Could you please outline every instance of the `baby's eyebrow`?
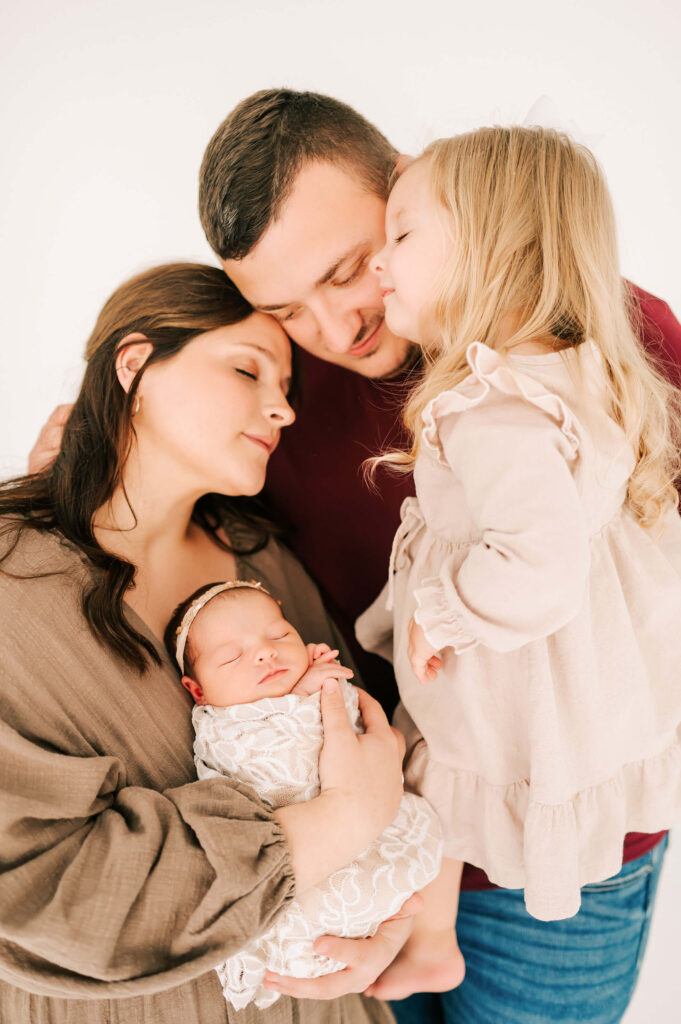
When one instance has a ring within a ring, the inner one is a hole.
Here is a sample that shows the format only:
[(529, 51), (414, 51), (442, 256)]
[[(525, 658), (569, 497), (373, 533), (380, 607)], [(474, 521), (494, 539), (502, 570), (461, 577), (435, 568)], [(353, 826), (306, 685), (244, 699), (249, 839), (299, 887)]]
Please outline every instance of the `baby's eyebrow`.
[(240, 653), (240, 649), (236, 641), (232, 640), (228, 640), (221, 644), (215, 649), (214, 653), (216, 656), (228, 652), (232, 653), (233, 652)]
[(281, 628), (285, 626), (289, 628), (293, 628), (290, 622), (282, 617), (272, 621), (268, 628), (274, 629), (273, 628), (277, 629)]

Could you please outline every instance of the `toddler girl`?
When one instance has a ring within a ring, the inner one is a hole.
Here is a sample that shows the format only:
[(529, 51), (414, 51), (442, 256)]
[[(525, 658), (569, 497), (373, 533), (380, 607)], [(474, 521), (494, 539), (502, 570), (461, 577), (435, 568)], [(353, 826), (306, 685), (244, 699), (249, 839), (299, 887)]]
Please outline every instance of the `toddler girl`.
[(674, 483), (679, 467), (674, 431), (676, 396), (647, 361), (632, 331), (617, 260), (612, 208), (603, 177), (591, 153), (559, 133), (543, 129), (489, 128), (435, 143), (400, 176), (388, 200), (386, 246), (372, 262), (383, 287), (388, 327), (422, 346), (426, 373), (404, 410), (413, 449), (376, 459), (414, 472), (417, 499), (406, 499), (393, 548), (387, 589), (358, 622), (358, 637), (369, 650), (392, 650), (402, 703), (396, 722), (408, 733), (407, 782), (437, 808), (446, 834), (443, 873), (424, 894), (426, 904), (408, 944), (377, 987), (386, 999), (454, 987), (464, 975), (453, 932), (461, 860), (479, 866), (501, 887), (524, 890), (528, 913), (546, 921), (575, 915), (580, 905), (580, 887), (620, 871), (624, 833), (661, 831), (681, 818), (681, 530)]
[[(319, 690), (327, 679), (338, 679), (355, 732), (363, 732), (355, 687), (346, 682), (353, 672), (337, 663), (338, 652), (323, 644), (306, 644), (283, 616), (280, 606), (258, 582), (236, 580), (204, 587), (178, 607), (166, 631), (166, 645), (182, 671), (182, 682), (194, 698), (195, 758), (199, 779), (226, 774), (252, 786), (273, 808), (315, 798), (320, 794), (318, 762), (323, 740)], [(263, 987), (266, 969), (298, 977), (313, 977), (342, 969), (345, 965), (313, 952), (313, 940), (324, 934), (358, 937), (373, 934), (380, 923), (397, 912), (408, 897), (436, 876), (440, 864), (441, 838), (437, 817), (424, 799), (405, 793), (397, 818), (359, 858), (289, 903), (267, 932), (217, 968), (226, 999), (238, 1010), (252, 1001), (262, 1009), (275, 1001), (280, 993)]]

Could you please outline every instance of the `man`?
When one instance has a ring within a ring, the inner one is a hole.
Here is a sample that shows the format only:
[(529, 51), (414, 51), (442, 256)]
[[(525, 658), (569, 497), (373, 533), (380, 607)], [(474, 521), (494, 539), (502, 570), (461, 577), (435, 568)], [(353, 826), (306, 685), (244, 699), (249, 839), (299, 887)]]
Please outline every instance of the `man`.
[[(412, 492), (411, 479), (383, 477), (372, 491), (363, 478), (362, 465), (367, 456), (399, 441), (399, 413), (404, 390), (418, 370), (414, 350), (385, 326), (379, 283), (369, 269), (370, 257), (383, 246), (385, 201), (397, 154), (377, 129), (349, 107), (328, 97), (282, 89), (258, 92), (238, 105), (216, 132), (204, 156), (200, 179), (200, 216), (208, 239), (228, 274), (255, 308), (275, 316), (302, 351), (302, 401), (296, 424), (285, 433), (268, 471), (267, 493), (281, 519), (293, 526), (289, 541), (322, 588), (342, 628), (351, 637), (352, 621), (375, 597), (386, 579), (389, 552), (403, 497)], [(630, 999), (655, 885), (633, 897), (628, 881), (642, 870), (656, 882), (664, 846), (663, 834), (627, 836), (623, 872), (611, 883), (612, 894), (628, 884), (632, 902), (625, 912), (610, 898), (600, 910), (585, 892), (582, 912), (571, 920), (539, 925), (518, 907), (518, 895), (493, 890), (482, 872), (466, 867), (458, 931), (469, 974), (460, 989), (441, 997), (415, 997), (395, 1006), (399, 1021), (528, 1021), (618, 1020)], [(642, 341), (681, 384), (681, 327), (665, 304), (632, 285)], [(389, 706), (395, 695), (383, 664), (358, 655), (366, 682)]]

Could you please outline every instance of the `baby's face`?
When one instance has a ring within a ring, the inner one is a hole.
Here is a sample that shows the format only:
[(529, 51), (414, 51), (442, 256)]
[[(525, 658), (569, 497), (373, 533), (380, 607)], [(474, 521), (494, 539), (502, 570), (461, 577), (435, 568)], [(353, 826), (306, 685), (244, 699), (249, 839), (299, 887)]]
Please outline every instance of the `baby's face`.
[(297, 631), (284, 618), (277, 602), (267, 595), (251, 589), (229, 591), (213, 599), (199, 612), (191, 626), (189, 634), (193, 663), (193, 679), (200, 684), (203, 694), (203, 703), (225, 707), (288, 694), (308, 668), (308, 655), (306, 647)]

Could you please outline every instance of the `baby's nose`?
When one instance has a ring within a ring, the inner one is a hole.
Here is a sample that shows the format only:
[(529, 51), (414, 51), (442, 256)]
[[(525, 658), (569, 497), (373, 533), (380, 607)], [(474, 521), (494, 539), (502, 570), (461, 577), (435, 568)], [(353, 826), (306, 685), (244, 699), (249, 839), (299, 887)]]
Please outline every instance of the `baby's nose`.
[(277, 655), (277, 650), (273, 647), (268, 646), (260, 649), (256, 655), (256, 662), (261, 663), (267, 661), (276, 659)]

